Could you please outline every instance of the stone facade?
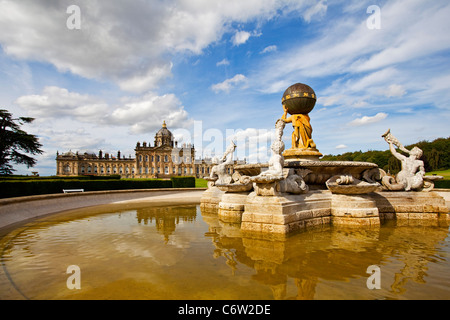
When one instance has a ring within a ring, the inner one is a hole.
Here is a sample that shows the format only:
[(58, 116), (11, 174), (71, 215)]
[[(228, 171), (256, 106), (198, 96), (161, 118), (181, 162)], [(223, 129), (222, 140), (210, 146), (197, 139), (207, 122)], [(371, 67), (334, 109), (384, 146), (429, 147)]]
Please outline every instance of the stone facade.
[[(57, 171), (55, 175), (62, 176), (94, 175), (96, 176), (119, 175), (123, 178), (169, 178), (173, 176), (193, 176), (198, 178), (202, 178), (209, 175), (213, 166), (212, 162), (205, 159), (195, 159), (195, 146), (188, 144), (179, 145), (164, 122), (162, 128), (156, 133), (153, 147), (150, 143), (145, 142), (141, 143), (137, 142), (135, 149), (135, 158), (122, 156), (119, 150), (116, 155), (105, 153), (100, 150), (98, 154), (88, 153), (75, 153), (71, 151), (61, 154), (57, 153), (56, 162)], [(230, 174), (234, 173), (233, 166), (239, 162), (235, 161), (226, 168)]]

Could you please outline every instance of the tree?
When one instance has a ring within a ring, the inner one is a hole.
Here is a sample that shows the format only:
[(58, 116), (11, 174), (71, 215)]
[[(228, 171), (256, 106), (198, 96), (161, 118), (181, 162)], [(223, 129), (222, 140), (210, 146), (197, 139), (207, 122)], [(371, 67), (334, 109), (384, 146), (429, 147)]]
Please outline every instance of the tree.
[(14, 170), (11, 163), (20, 164), (25, 164), (28, 168), (35, 166), (36, 160), (28, 155), (27, 154), (35, 155), (44, 153), (40, 148), (43, 147), (39, 142), (37, 137), (22, 130), (19, 128), (24, 124), (34, 122), (34, 118), (26, 117), (13, 118), (12, 114), (6, 110), (0, 108), (0, 174), (12, 174)]

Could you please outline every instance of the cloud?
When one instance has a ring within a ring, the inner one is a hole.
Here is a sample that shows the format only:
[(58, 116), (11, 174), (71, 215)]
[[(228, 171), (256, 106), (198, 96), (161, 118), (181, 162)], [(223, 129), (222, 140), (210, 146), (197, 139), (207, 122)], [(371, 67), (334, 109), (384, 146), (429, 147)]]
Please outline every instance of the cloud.
[(275, 45), (271, 45), (266, 47), (259, 53), (262, 54), (278, 51), (277, 50), (277, 46)]
[(67, 89), (54, 86), (48, 86), (43, 89), (42, 95), (29, 95), (20, 97), (14, 102), (18, 105), (28, 111), (30, 116), (39, 118), (38, 121), (48, 118), (54, 118), (69, 117), (84, 122), (97, 122), (104, 117), (108, 109), (107, 104), (100, 100), (88, 95), (82, 95), (78, 93), (70, 92)]
[(238, 46), (245, 43), (250, 37), (251, 35), (252, 34), (246, 31), (237, 31), (233, 37), (232, 38), (232, 43), (236, 46)]
[(156, 95), (151, 92), (141, 97), (135, 98), (122, 98), (122, 106), (116, 108), (107, 118), (107, 123), (124, 126), (125, 125), (130, 126), (130, 132), (134, 134), (150, 132), (160, 128), (164, 120), (169, 127), (185, 128), (191, 124), (193, 120), (189, 118), (188, 114), (177, 97), (173, 94), (168, 94), (161, 96)]
[(375, 123), (385, 119), (388, 115), (385, 113), (377, 113), (376, 115), (371, 117), (369, 116), (363, 116), (362, 118), (358, 118), (354, 120), (349, 123), (350, 126), (363, 126), (363, 125)]
[(323, 0), (319, 2), (314, 6), (308, 8), (303, 15), (303, 19), (304, 18), (306, 22), (311, 22), (312, 18), (315, 16), (322, 16), (326, 13), (327, 9), (327, 4), (323, 3), (327, 0), (323, 1)]
[(128, 126), (132, 134), (146, 133), (160, 128), (164, 120), (168, 126), (183, 128), (190, 125), (192, 121), (178, 98), (173, 94), (168, 94), (160, 96), (150, 92), (142, 96), (134, 97), (124, 97), (120, 99), (118, 106), (110, 105), (93, 96), (79, 94), (75, 92), (71, 92), (66, 89), (53, 86), (44, 87), (42, 94), (38, 95), (29, 95), (20, 97), (14, 102), (19, 106), (27, 110), (29, 115), (37, 118), (37, 122), (44, 122), (49, 119), (57, 119), (66, 118), (83, 123), (94, 123), (99, 125)]
[(344, 144), (341, 144), (335, 147), (337, 149), (344, 149), (348, 148), (348, 146)]
[(219, 66), (230, 65), (230, 61), (225, 58), (224, 59), (216, 63), (216, 66)]
[(393, 84), (389, 86), (387, 91), (385, 93), (386, 97), (401, 97), (406, 94), (406, 91), (402, 85)]
[[(66, 26), (66, 21), (69, 17), (66, 10), (74, 1), (64, 0), (51, 2), (44, 0), (5, 0), (1, 2), (0, 19), (0, 43), (4, 52), (17, 59), (44, 62), (54, 65), (60, 72), (69, 72), (86, 78), (113, 82), (123, 90), (140, 93), (155, 89), (171, 75), (172, 59), (178, 53), (201, 54), (205, 48), (221, 39), (223, 35), (230, 31), (231, 23), (246, 23), (251, 21), (264, 22), (276, 16), (286, 15), (295, 11), (302, 12), (313, 5), (308, 0), (246, 0), (188, 1), (183, 0), (165, 1), (133, 1), (129, 3), (120, 1), (80, 0), (75, 3), (80, 7), (81, 19), (81, 30), (69, 30)], [(238, 31), (233, 38), (235, 45), (243, 44), (252, 36), (258, 35), (244, 31)]]
[(220, 83), (215, 84), (211, 86), (211, 88), (214, 92), (218, 93), (222, 91), (228, 93), (232, 88), (237, 86), (238, 85), (242, 85), (244, 88), (246, 85), (248, 80), (245, 76), (241, 74), (237, 74), (232, 78), (226, 80)]
[[(418, 61), (422, 57), (444, 52), (450, 48), (450, 39), (446, 34), (450, 27), (448, 17), (450, 13), (450, 3), (443, 1), (430, 3), (425, 1), (396, 1), (387, 3), (381, 8), (382, 16), (382, 30), (369, 30), (366, 25), (367, 16), (365, 9), (350, 13), (345, 11), (341, 14), (330, 17), (330, 23), (324, 23), (316, 29), (316, 35), (311, 40), (301, 41), (292, 41), (290, 48), (281, 52), (275, 57), (269, 56), (261, 63), (265, 67), (259, 69), (251, 76), (258, 79), (263, 92), (272, 93), (279, 88), (272, 85), (285, 79), (290, 83), (296, 83), (299, 78), (306, 79), (332, 77), (342, 79), (342, 83), (335, 87), (341, 90), (348, 89), (341, 85), (347, 79), (351, 78), (352, 89), (359, 92), (372, 90), (370, 81), (382, 85), (382, 78), (392, 81), (393, 77), (401, 77), (406, 73), (411, 73), (411, 61)], [(364, 80), (360, 85), (357, 78)], [(289, 64), (289, 71), (284, 67)], [(279, 70), (286, 71), (281, 74)]]

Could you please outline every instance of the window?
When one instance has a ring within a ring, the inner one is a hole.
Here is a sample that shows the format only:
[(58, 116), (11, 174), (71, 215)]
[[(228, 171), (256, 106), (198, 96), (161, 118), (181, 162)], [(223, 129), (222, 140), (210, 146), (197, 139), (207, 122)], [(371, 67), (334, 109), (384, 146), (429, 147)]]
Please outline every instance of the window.
[(164, 162), (168, 162), (169, 160), (168, 161), (168, 157), (166, 154), (164, 157)]
[(168, 175), (169, 173), (169, 167), (166, 166), (165, 169), (165, 174)]
[(147, 163), (149, 158), (147, 154), (145, 157), (145, 160)]
[(156, 162), (160, 162), (160, 157), (158, 154), (156, 157)]

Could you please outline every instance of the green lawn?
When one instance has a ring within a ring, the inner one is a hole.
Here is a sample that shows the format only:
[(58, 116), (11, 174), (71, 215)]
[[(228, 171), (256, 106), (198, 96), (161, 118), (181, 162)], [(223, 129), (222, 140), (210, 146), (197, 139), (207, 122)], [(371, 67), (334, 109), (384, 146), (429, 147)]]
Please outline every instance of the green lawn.
[(195, 187), (198, 188), (207, 188), (207, 183), (208, 181), (204, 179), (201, 179), (197, 178), (195, 183)]
[(443, 176), (445, 180), (450, 180), (450, 169), (446, 169), (448, 170), (439, 171), (435, 171), (427, 173), (425, 174), (427, 175), (431, 175), (435, 174), (438, 175)]

